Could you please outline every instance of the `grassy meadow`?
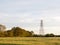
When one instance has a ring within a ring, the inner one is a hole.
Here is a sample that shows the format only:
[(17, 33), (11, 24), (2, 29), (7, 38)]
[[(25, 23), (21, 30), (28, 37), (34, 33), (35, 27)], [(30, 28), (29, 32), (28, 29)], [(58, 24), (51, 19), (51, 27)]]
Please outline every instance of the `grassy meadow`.
[(60, 45), (60, 38), (58, 37), (0, 37), (0, 45)]

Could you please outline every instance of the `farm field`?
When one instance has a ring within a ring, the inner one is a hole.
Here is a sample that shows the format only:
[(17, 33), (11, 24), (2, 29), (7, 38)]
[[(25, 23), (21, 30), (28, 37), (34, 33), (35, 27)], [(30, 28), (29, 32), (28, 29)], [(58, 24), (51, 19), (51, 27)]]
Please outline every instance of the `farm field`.
[(60, 37), (0, 37), (0, 45), (60, 45)]

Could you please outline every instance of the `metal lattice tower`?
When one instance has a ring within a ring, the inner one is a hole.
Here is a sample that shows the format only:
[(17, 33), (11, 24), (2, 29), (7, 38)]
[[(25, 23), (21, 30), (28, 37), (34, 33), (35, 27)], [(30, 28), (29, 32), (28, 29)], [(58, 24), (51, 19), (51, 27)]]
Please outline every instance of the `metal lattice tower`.
[(43, 23), (43, 20), (41, 20), (40, 25), (40, 35), (44, 35)]

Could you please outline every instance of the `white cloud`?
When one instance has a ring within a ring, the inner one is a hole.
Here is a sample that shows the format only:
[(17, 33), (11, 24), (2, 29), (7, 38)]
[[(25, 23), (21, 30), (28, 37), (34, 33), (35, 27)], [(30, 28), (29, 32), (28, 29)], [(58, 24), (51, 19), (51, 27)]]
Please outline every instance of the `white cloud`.
[(49, 33), (60, 34), (60, 27), (58, 26), (53, 27), (55, 26), (51, 27), (45, 27), (44, 29), (45, 33)]

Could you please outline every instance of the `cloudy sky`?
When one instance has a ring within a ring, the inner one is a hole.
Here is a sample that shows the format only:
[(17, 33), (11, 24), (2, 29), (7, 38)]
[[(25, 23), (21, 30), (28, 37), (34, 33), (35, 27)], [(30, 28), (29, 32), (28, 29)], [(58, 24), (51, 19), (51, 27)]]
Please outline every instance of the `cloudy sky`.
[(0, 24), (6, 25), (7, 29), (9, 29), (15, 26), (18, 26), (27, 30), (31, 31), (31, 30), (38, 34), (39, 34), (39, 32), (40, 26), (39, 28), (40, 24), (40, 20), (43, 19), (44, 23), (44, 29), (45, 33), (49, 33), (60, 34), (60, 0), (0, 0)]

